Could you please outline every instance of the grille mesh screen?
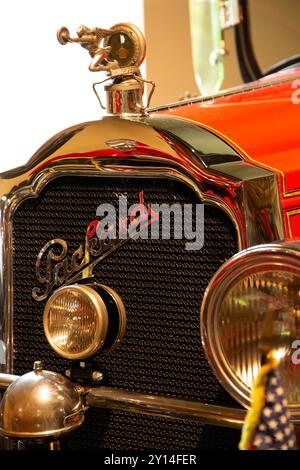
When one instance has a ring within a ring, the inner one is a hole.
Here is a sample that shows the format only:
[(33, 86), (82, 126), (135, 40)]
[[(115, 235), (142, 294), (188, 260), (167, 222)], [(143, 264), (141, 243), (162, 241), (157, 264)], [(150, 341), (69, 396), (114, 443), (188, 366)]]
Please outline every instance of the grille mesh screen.
[[(98, 265), (94, 271), (96, 279), (116, 290), (124, 302), (127, 312), (127, 330), (121, 345), (113, 352), (103, 356), (98, 353), (94, 358), (95, 369), (104, 372), (103, 385), (134, 391), (166, 395), (183, 399), (198, 400), (206, 403), (232, 406), (236, 405), (219, 383), (210, 369), (200, 342), (199, 327), (199, 311), (204, 291), (211, 277), (222, 263), (237, 251), (235, 228), (224, 213), (208, 204), (205, 208), (205, 245), (200, 251), (186, 251), (184, 240), (130, 240)], [(68, 368), (69, 363), (54, 353), (44, 337), (42, 319), (45, 302), (38, 302), (32, 299), (32, 288), (38, 285), (35, 273), (35, 261), (40, 250), (50, 239), (61, 238), (68, 242), (70, 251), (75, 250), (80, 243), (84, 243), (85, 232), (89, 223), (96, 218), (96, 209), (100, 203), (112, 203), (116, 205), (118, 195), (127, 194), (129, 204), (138, 203), (140, 190), (144, 192), (145, 203), (186, 203), (195, 204), (199, 202), (195, 194), (184, 184), (167, 180), (66, 177), (53, 180), (37, 198), (24, 201), (15, 212), (13, 223), (14, 265), (14, 373), (21, 374), (30, 371), (34, 360), (43, 360), (44, 368), (62, 373)], [(239, 432), (203, 425), (187, 421), (177, 421), (156, 417), (139, 416), (124, 412), (93, 410), (88, 411), (85, 425), (73, 435), (71, 448), (142, 449), (179, 449), (236, 448)]]

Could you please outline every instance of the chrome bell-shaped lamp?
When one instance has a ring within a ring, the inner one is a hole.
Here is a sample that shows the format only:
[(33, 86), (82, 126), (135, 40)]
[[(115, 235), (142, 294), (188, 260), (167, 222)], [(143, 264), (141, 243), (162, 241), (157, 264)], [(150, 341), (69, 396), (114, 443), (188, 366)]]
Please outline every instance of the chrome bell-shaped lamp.
[(0, 433), (5, 436), (13, 439), (22, 440), (32, 440), (55, 439), (79, 427), (84, 422), (83, 406), (80, 393), (78, 387), (70, 382), (67, 378), (59, 374), (52, 372), (43, 370), (41, 361), (35, 361), (33, 370), (20, 377), (9, 386), (4, 394), (1, 404), (0, 413)]

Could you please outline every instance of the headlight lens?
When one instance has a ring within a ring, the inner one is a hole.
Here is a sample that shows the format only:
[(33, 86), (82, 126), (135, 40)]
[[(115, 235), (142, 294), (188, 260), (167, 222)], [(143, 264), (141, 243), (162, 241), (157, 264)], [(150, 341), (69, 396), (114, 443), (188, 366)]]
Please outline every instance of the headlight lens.
[[(249, 407), (251, 389), (261, 365), (262, 355), (274, 348), (278, 356), (283, 359), (280, 366), (288, 400), (294, 412), (300, 411), (300, 365), (292, 361), (297, 352), (294, 348), (295, 340), (300, 339), (300, 258), (298, 248), (288, 243), (255, 247), (240, 253), (223, 265), (213, 278), (205, 294), (201, 312), (202, 338), (206, 352), (215, 371), (225, 387), (240, 403)], [(300, 340), (298, 346), (300, 356)]]
[(58, 290), (51, 296), (46, 305), (44, 315), (44, 328), (47, 339), (54, 350), (63, 357), (70, 359), (84, 359), (94, 354), (104, 343), (106, 337), (108, 325), (108, 315), (106, 307), (101, 297), (94, 289), (89, 286), (83, 285), (66, 286)]

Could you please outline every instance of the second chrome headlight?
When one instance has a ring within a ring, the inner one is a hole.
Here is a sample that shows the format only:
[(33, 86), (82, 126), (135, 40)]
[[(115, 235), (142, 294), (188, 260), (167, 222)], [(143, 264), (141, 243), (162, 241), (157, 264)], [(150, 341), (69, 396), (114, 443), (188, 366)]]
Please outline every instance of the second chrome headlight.
[(300, 410), (300, 367), (293, 363), (293, 347), (296, 339), (300, 339), (300, 246), (286, 242), (250, 248), (236, 255), (223, 265), (210, 282), (204, 297), (201, 313), (202, 342), (211, 364), (222, 383), (232, 396), (245, 406), (249, 406), (252, 386), (260, 367), (263, 355), (272, 349), (282, 358), (281, 370), (291, 411), (298, 416)]

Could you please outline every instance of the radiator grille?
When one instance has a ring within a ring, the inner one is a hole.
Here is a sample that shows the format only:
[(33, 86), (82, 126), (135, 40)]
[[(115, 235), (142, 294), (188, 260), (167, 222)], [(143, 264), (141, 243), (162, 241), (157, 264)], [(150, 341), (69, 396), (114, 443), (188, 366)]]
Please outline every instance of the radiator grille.
[[(95, 268), (96, 279), (116, 290), (124, 302), (127, 312), (127, 331), (121, 346), (111, 353), (103, 356), (97, 354), (94, 358), (95, 367), (104, 373), (103, 385), (140, 392), (152, 393), (222, 405), (237, 406), (219, 383), (210, 369), (201, 345), (199, 331), (200, 326), (199, 311), (204, 291), (211, 277), (222, 263), (237, 251), (235, 228), (226, 215), (216, 207), (205, 205), (205, 245), (200, 251), (186, 251), (184, 240), (130, 240)], [(14, 373), (21, 374), (30, 371), (34, 360), (42, 360), (45, 369), (63, 373), (70, 364), (54, 353), (44, 337), (42, 319), (45, 302), (38, 302), (32, 299), (32, 288), (38, 285), (35, 274), (35, 261), (40, 250), (50, 239), (61, 238), (68, 242), (72, 251), (84, 242), (85, 231), (90, 221), (95, 219), (97, 205), (101, 203), (117, 203), (118, 194), (127, 194), (129, 204), (137, 203), (140, 190), (144, 192), (145, 203), (200, 203), (193, 191), (181, 183), (168, 180), (110, 178), (61, 177), (48, 184), (37, 198), (24, 201), (17, 210), (13, 220), (14, 314)], [(71, 448), (141, 449), (146, 448), (159, 449), (236, 448), (239, 432), (183, 421), (176, 421), (155, 417), (138, 416), (125, 412), (94, 410), (88, 412), (85, 425), (73, 435)]]

